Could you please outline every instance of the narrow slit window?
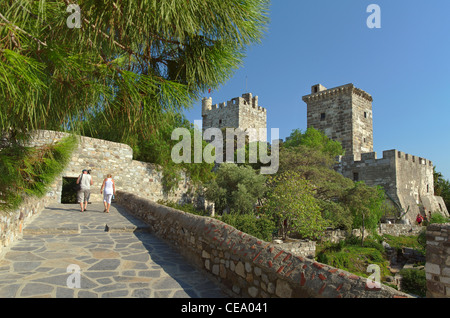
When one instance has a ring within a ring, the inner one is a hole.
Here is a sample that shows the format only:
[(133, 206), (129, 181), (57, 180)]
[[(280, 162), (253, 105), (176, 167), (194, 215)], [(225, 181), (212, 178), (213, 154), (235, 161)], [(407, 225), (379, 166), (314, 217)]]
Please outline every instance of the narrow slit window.
[(326, 117), (326, 114), (325, 113), (321, 113), (320, 118), (321, 121), (324, 121)]

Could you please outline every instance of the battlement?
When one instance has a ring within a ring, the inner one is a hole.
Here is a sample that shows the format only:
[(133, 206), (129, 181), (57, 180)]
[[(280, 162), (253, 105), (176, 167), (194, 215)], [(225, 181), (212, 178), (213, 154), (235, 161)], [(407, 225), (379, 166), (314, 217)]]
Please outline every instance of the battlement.
[(306, 103), (319, 100), (328, 98), (335, 95), (350, 93), (360, 96), (365, 99), (371, 102), (373, 101), (372, 96), (363, 90), (355, 87), (352, 83), (348, 84), (333, 88), (328, 89), (320, 84), (314, 85), (311, 90), (311, 94), (303, 96), (302, 100)]
[(383, 155), (382, 158), (377, 158), (377, 152), (362, 153), (360, 154), (361, 160), (356, 159), (358, 155), (347, 155), (338, 157), (338, 162), (341, 163), (354, 165), (355, 164), (369, 164), (384, 163), (388, 163), (396, 159), (399, 164), (406, 163), (414, 164), (418, 166), (422, 165), (425, 166), (433, 167), (433, 162), (424, 158), (412, 155), (394, 149), (392, 150), (383, 151)]
[(266, 109), (258, 105), (258, 96), (253, 97), (251, 93), (247, 93), (242, 95), (242, 97), (238, 97), (234, 98), (229, 101), (218, 104), (212, 104), (212, 97), (202, 99), (202, 116), (204, 116), (211, 112), (220, 112), (221, 109), (228, 108), (236, 107), (237, 109), (247, 107), (248, 109), (252, 109), (266, 114), (267, 110)]

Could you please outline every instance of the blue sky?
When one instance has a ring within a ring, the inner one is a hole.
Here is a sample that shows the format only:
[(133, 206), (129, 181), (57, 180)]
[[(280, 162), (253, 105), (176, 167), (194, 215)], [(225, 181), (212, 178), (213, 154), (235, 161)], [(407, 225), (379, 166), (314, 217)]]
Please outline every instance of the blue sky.
[[(450, 95), (450, 0), (417, 1), (395, 0), (323, 0), (319, 1), (289, 0), (273, 0), (270, 13), (271, 23), (261, 44), (250, 47), (243, 65), (227, 83), (217, 90), (205, 95), (211, 96), (214, 104), (224, 102), (248, 92), (259, 97), (259, 104), (267, 109), (267, 128), (279, 128), (280, 138), (285, 139), (295, 129), (306, 130), (306, 105), (302, 100), (302, 96), (309, 94), (312, 86), (319, 83), (329, 88), (351, 83), (373, 96), (374, 146), (378, 158), (382, 157), (383, 150), (395, 149), (431, 160), (446, 179), (450, 179)], [(366, 22), (370, 14), (365, 11), (371, 3), (379, 5), (381, 12), (381, 29), (368, 29)], [(185, 113), (188, 121), (201, 120), (201, 101), (197, 101), (191, 110)]]

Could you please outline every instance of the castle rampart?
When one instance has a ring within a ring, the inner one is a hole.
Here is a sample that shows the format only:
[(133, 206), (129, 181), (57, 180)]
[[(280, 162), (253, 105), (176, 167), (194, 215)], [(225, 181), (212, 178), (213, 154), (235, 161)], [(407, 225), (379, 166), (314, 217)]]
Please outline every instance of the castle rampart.
[[(261, 128), (266, 128), (267, 124), (267, 110), (259, 105), (258, 96), (253, 97), (252, 93), (242, 94), (242, 97), (236, 97), (225, 103), (225, 102), (218, 104), (212, 104), (212, 98), (203, 98), (202, 103), (203, 130), (210, 128), (239, 128), (243, 130), (250, 128), (260, 129)], [(267, 134), (261, 134), (257, 137), (259, 141), (266, 141), (267, 137)]]
[(388, 196), (396, 205), (401, 206), (404, 212), (408, 211), (404, 217), (404, 221), (410, 224), (414, 224), (417, 213), (439, 212), (448, 217), (448, 211), (442, 198), (434, 195), (433, 174), (433, 165), (431, 161), (424, 158), (408, 154), (394, 149), (383, 152), (383, 158), (377, 158), (376, 152), (364, 153), (361, 154), (361, 159), (357, 160), (355, 155), (342, 156), (338, 158), (338, 164), (335, 169), (346, 177), (356, 181), (363, 181), (368, 185), (372, 186), (379, 185), (384, 188)]

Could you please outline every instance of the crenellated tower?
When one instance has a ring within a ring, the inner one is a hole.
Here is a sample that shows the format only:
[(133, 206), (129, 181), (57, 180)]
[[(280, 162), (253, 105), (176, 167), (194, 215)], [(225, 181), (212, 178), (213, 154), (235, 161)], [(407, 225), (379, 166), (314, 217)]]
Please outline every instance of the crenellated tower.
[[(240, 97), (234, 98), (227, 102), (213, 105), (212, 98), (203, 98), (202, 105), (203, 131), (209, 128), (240, 128), (243, 130), (250, 128), (254, 128), (258, 130), (261, 128), (267, 129), (267, 110), (258, 104), (258, 96), (253, 97), (252, 93), (246, 93)], [(259, 141), (266, 141), (267, 137), (267, 134), (260, 134), (258, 138)]]
[(350, 84), (328, 89), (319, 84), (313, 86), (309, 95), (303, 96), (303, 100), (307, 105), (307, 127), (313, 127), (324, 132), (329, 138), (340, 142), (348, 155), (352, 154), (359, 158), (362, 153), (373, 151), (373, 138), (372, 97), (366, 92)]

